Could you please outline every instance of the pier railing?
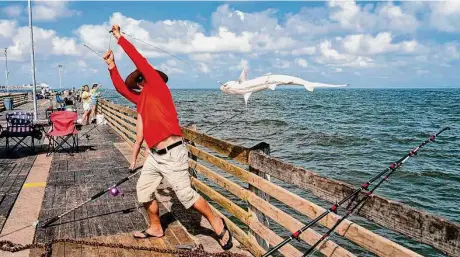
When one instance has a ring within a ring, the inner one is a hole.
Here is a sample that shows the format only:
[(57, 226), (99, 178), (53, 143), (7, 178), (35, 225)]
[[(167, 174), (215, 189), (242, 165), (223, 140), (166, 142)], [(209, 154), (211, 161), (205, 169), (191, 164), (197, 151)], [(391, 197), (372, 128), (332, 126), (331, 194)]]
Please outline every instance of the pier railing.
[(11, 93), (13, 94), (5, 95), (0, 95), (0, 111), (4, 111), (5, 109), (4, 103), (3, 102), (3, 98), (6, 97), (11, 97), (13, 100), (13, 105), (14, 107), (19, 106), (28, 102), (28, 93)]
[[(293, 193), (269, 180), (275, 178), (288, 185), (292, 185), (305, 190), (321, 199), (334, 203), (338, 201), (354, 189), (351, 185), (321, 176), (309, 170), (282, 161), (269, 155), (270, 151), (268, 144), (262, 143), (250, 148), (243, 147), (199, 132), (192, 128), (182, 128), (185, 138), (194, 142), (187, 146), (190, 152), (189, 161), (193, 187), (217, 204), (230, 215), (224, 215), (216, 208), (212, 208), (224, 218), (235, 238), (255, 256), (260, 256), (266, 251), (268, 246), (276, 245), (287, 237), (286, 233), (279, 235), (272, 228), (280, 226), (292, 233), (305, 225), (287, 211), (288, 208), (312, 220), (326, 210), (309, 200)], [(452, 256), (457, 256), (460, 251), (460, 225), (397, 202), (374, 195), (357, 214), (379, 225), (402, 234), (417, 241), (427, 244)], [(371, 231), (349, 220), (345, 220), (334, 232), (364, 249), (378, 256), (421, 256), (413, 251)], [(137, 112), (131, 109), (102, 100), (99, 103), (99, 109), (104, 115), (106, 120), (111, 127), (131, 144), (135, 141), (136, 122)], [(327, 256), (355, 256), (353, 253), (329, 239), (319, 246), (318, 251)], [(308, 245), (313, 245), (323, 234), (309, 228), (299, 239)], [(302, 256), (301, 252), (292, 244), (288, 244), (278, 251), (285, 256)], [(331, 228), (341, 216), (331, 213), (319, 222), (322, 227)], [(286, 208), (280, 209), (273, 199), (282, 204)], [(273, 226), (272, 222), (279, 224)], [(228, 218), (231, 214), (232, 221)]]

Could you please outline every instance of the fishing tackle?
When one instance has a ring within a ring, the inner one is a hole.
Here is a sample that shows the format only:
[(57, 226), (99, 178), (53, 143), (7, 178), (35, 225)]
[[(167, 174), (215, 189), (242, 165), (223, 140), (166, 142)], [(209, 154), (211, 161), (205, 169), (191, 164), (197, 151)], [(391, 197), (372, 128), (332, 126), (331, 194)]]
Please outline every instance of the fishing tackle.
[[(262, 256), (262, 257), (266, 257), (273, 253), (288, 243), (293, 239), (299, 240), (300, 234), (317, 223), (331, 212), (337, 213), (337, 208), (349, 200), (355, 201), (354, 200), (362, 191), (366, 190), (365, 196), (360, 200), (357, 203), (351, 210), (348, 210), (346, 214), (312, 246), (307, 251), (303, 256), (307, 256), (309, 254), (324, 240), (330, 235), (341, 222), (351, 215), (354, 210), (372, 195), (372, 194), (384, 181), (388, 180), (388, 177), (406, 161), (410, 157), (412, 157), (417, 154), (418, 150), (425, 146), (427, 144), (434, 141), (437, 136), (446, 130), (450, 130), (450, 127), (446, 127), (434, 135), (432, 135), (426, 140), (403, 157), (397, 161), (393, 163), (386, 169), (376, 175), (337, 203), (333, 204), (331, 207), (316, 218), (312, 220), (303, 227), (294, 233), (288, 238), (283, 241)], [(384, 176), (375, 186), (372, 190), (368, 191), (370, 185), (375, 181), (382, 176)]]
[(112, 196), (118, 196), (118, 195), (122, 197), (124, 197), (124, 193), (119, 189), (116, 187), (113, 188), (109, 191)]
[(107, 192), (127, 181), (140, 172), (143, 166), (141, 166), (136, 169), (140, 169), (138, 171), (131, 175), (122, 179), (116, 183), (112, 186), (97, 193), (82, 203), (71, 209), (63, 213), (52, 218), (46, 222), (41, 226), (43, 228), (58, 220), (65, 215), (73, 211), (90, 202), (98, 198)]

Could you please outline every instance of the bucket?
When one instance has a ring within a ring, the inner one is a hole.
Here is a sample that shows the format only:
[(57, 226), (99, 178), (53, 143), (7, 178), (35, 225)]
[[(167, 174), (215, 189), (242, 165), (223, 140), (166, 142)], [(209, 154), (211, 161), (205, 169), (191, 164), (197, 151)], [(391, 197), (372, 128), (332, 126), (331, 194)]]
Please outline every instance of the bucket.
[(4, 106), (6, 110), (12, 110), (13, 108), (13, 98), (9, 97), (4, 97), (3, 100)]
[(96, 116), (96, 121), (97, 125), (101, 124), (102, 123), (106, 124), (104, 122), (105, 120), (104, 115), (100, 114), (99, 114), (97, 115)]

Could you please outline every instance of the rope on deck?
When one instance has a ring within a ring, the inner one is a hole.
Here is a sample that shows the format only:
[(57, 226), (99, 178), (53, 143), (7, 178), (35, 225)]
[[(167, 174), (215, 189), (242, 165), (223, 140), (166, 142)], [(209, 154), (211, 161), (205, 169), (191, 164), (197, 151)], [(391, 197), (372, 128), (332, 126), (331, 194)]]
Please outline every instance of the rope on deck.
[(30, 249), (43, 249), (45, 252), (40, 257), (51, 257), (52, 253), (52, 245), (56, 243), (67, 243), (78, 244), (82, 245), (115, 248), (119, 248), (129, 250), (137, 250), (150, 251), (159, 253), (172, 254), (176, 256), (183, 257), (245, 257), (244, 255), (228, 252), (212, 253), (206, 252), (201, 244), (195, 249), (191, 250), (178, 250), (161, 248), (153, 247), (139, 246), (127, 245), (116, 243), (106, 243), (93, 241), (89, 241), (70, 239), (55, 239), (50, 242), (46, 243), (28, 244), (24, 245), (20, 244), (17, 244), (7, 240), (0, 240), (0, 250), (3, 251), (12, 252), (12, 253)]

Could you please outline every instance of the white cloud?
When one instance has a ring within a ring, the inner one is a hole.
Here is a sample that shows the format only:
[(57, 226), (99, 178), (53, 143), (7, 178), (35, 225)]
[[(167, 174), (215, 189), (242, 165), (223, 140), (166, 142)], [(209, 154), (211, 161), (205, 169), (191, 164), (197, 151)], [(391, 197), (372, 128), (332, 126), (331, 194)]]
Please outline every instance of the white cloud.
[(278, 58), (276, 58), (275, 63), (274, 62), (273, 67), (283, 69), (287, 69), (291, 67), (291, 62), (284, 60), (282, 60)]
[(316, 60), (318, 63), (325, 64), (333, 66), (339, 66), (358, 67), (367, 68), (375, 66), (373, 59), (369, 57), (352, 55), (350, 54), (339, 53), (337, 50), (332, 47), (332, 43), (327, 40), (322, 42), (321, 42), (319, 46), (320, 56), (317, 57)]
[(13, 34), (17, 28), (17, 22), (13, 20), (0, 20), (0, 36), (8, 38), (12, 37)]
[(435, 28), (445, 32), (452, 32), (450, 33), (460, 32), (460, 1), (440, 1), (436, 2), (430, 3), (431, 10), (430, 21), (431, 25)]
[(195, 61), (209, 62), (213, 60), (214, 59), (214, 55), (210, 53), (202, 53), (198, 54), (192, 54), (191, 53), (190, 58)]
[(416, 31), (419, 25), (417, 18), (413, 16), (407, 11), (403, 10), (400, 6), (396, 6), (389, 2), (376, 4), (375, 9), (373, 4), (368, 4), (363, 7), (357, 4), (352, 0), (345, 1), (337, 0), (331, 0), (328, 5), (331, 9), (330, 14), (330, 19), (339, 23), (342, 28), (352, 31), (363, 33), (385, 30), (398, 33), (411, 33)]
[(355, 35), (350, 35), (340, 40), (345, 51), (352, 54), (369, 55), (373, 55), (387, 53), (391, 52), (412, 53), (416, 52), (418, 50), (422, 50), (422, 46), (419, 46), (418, 42), (414, 40), (410, 41), (405, 41), (398, 43), (393, 43), (391, 33), (387, 32), (381, 32), (374, 37), (370, 35), (359, 34)]
[[(49, 55), (79, 55), (80, 51), (75, 38), (58, 37), (55, 30), (49, 30), (33, 26), (34, 36), (34, 47), (36, 55), (48, 56)], [(4, 37), (8, 38), (7, 48), (8, 46), (8, 57), (12, 60), (16, 60), (18, 61), (27, 59), (30, 53), (30, 32), (29, 28), (25, 26), (21, 27), (17, 27), (17, 23), (13, 21), (0, 21), (0, 38)]]
[(14, 5), (10, 5), (2, 9), (2, 10), (8, 17), (12, 17), (13, 18), (18, 17), (22, 14), (23, 10), (23, 7), (20, 5), (16, 5), (16, 4)]
[(62, 17), (70, 17), (76, 15), (80, 15), (81, 13), (80, 11), (74, 10), (68, 8), (68, 2), (62, 1), (49, 1), (45, 2), (43, 1), (39, 1), (32, 7), (33, 15), (34, 20), (39, 21), (54, 21)]
[(313, 47), (305, 47), (297, 49), (292, 50), (292, 55), (312, 55), (316, 53), (316, 49), (313, 45)]
[(301, 67), (305, 67), (304, 68), (308, 66), (308, 64), (306, 60), (305, 59), (301, 59), (299, 58), (295, 60), (296, 64), (297, 64)]
[(250, 67), (249, 62), (248, 60), (244, 59), (240, 59), (239, 63), (235, 65), (229, 67), (230, 70), (242, 70), (244, 69), (249, 70)]

